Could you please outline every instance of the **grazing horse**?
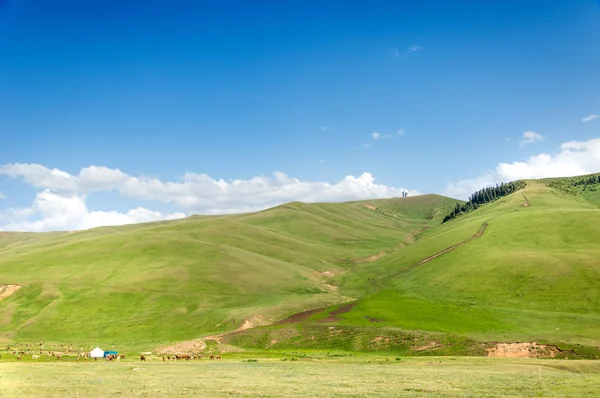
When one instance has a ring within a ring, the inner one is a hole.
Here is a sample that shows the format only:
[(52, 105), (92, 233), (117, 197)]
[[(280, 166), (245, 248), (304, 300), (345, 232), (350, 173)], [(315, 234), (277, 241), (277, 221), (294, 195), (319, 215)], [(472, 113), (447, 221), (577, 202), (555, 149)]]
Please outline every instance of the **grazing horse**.
[(210, 360), (214, 360), (215, 358), (215, 356), (214, 355), (210, 355)]
[(146, 361), (146, 359), (144, 355), (141, 355), (140, 358), (141, 361)]
[(22, 358), (21, 354), (20, 356), (19, 354), (17, 357), (17, 360), (21, 360)]
[(217, 355), (216, 358), (217, 360), (221, 360), (221, 356), (219, 355)]

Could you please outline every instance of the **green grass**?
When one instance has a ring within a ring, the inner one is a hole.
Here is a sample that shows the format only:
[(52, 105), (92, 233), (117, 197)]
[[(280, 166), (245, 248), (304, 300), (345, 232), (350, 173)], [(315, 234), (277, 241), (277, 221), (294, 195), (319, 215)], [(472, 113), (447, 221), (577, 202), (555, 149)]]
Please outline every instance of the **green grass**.
[[(574, 185), (579, 179), (527, 181), (526, 188), (441, 225), (441, 220), (457, 201), (435, 195), (358, 202), (307, 204), (293, 202), (261, 212), (231, 216), (193, 217), (184, 220), (99, 229), (67, 234), (0, 235), (0, 275), (1, 283), (18, 283), (25, 287), (0, 303), (0, 337), (5, 340), (71, 342), (86, 345), (114, 344), (125, 349), (157, 348), (208, 335), (225, 334), (221, 345), (211, 341), (211, 350), (227, 352), (243, 350), (261, 353), (283, 350), (339, 350), (343, 352), (376, 352), (397, 355), (482, 355), (497, 342), (539, 342), (563, 349), (557, 356), (575, 358), (600, 358), (600, 247), (597, 243), (600, 212), (596, 185)], [(472, 237), (486, 223), (486, 233), (428, 262), (414, 266), (422, 260)], [(319, 310), (291, 324), (272, 324), (288, 316), (309, 309)], [(253, 326), (267, 325), (229, 334), (250, 319)], [(339, 307), (351, 301), (352, 307)]]
[(158, 341), (167, 343), (232, 330), (242, 325), (247, 318), (259, 316), (259, 322), (268, 323), (307, 308), (321, 307), (350, 300), (332, 286), (327, 275), (341, 273), (377, 254), (397, 250), (425, 228), (434, 226), (445, 209), (453, 205), (454, 200), (433, 195), (419, 197), (329, 204), (291, 203), (257, 213), (217, 217), (191, 217), (185, 220), (102, 228), (72, 233), (28, 234), (7, 234), (0, 236), (0, 284), (19, 284), (24, 288), (0, 303), (0, 337), (8, 341), (20, 340), (120, 342), (125, 345), (152, 345)]
[(171, 362), (164, 363), (157, 358), (146, 363), (138, 362), (107, 363), (103, 361), (82, 363), (0, 363), (0, 395), (26, 397), (42, 395), (48, 397), (81, 396), (197, 396), (214, 397), (237, 396), (285, 397), (310, 396), (319, 397), (342, 396), (365, 397), (381, 396), (492, 397), (563, 397), (567, 396), (588, 397), (598, 396), (597, 386), (600, 382), (600, 364), (595, 361), (576, 361), (518, 360), (456, 357), (402, 358), (398, 361), (393, 357), (378, 356), (334, 358), (323, 356), (304, 356), (296, 361), (283, 361), (279, 358), (257, 357), (255, 362), (239, 359), (225, 359), (221, 361)]
[[(550, 189), (543, 183), (530, 181), (525, 189), (487, 205), (474, 212), (420, 234), (415, 242), (374, 262), (361, 264), (336, 279), (341, 293), (358, 298), (351, 310), (338, 316), (331, 324), (363, 328), (360, 333), (369, 334), (371, 329), (378, 330), (383, 338), (393, 329), (446, 334), (447, 338), (456, 341), (456, 354), (463, 355), (461, 339), (468, 339), (470, 346), (477, 348), (476, 342), (504, 341), (509, 342), (534, 341), (549, 344), (587, 356), (600, 356), (600, 247), (597, 242), (600, 213), (585, 191), (575, 194)], [(485, 221), (489, 224), (484, 235), (418, 267), (403, 271), (420, 260), (472, 236)], [(314, 315), (314, 321), (297, 328), (299, 335), (291, 339), (299, 347), (306, 344), (305, 337), (318, 328), (318, 319), (325, 316)], [(336, 339), (320, 340), (323, 347), (339, 345)], [(529, 199), (529, 206), (524, 207), (525, 197)], [(358, 344), (349, 344), (356, 350)]]

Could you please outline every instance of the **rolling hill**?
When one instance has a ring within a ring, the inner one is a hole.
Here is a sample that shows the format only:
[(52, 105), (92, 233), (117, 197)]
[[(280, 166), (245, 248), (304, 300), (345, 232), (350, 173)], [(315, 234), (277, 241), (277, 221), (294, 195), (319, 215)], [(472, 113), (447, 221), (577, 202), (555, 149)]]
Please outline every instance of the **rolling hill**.
[(205, 336), (213, 349), (378, 351), (410, 355), (484, 355), (500, 343), (527, 343), (520, 348), (545, 351), (548, 356), (600, 357), (600, 246), (596, 243), (600, 228), (600, 179), (595, 176), (525, 181), (524, 188), (441, 223), (459, 201), (435, 195), (342, 203), (290, 203), (257, 213), (226, 216), (192, 217), (183, 220), (96, 229), (72, 233), (32, 234), (6, 234), (0, 237), (0, 284), (18, 284), (24, 287), (0, 302), (0, 334), (5, 341), (24, 340), (107, 342), (133, 347), (165, 346)]
[(437, 224), (456, 201), (435, 195), (417, 197), (330, 204), (290, 203), (257, 213), (209, 217), (192, 216), (184, 220), (102, 228), (70, 233), (27, 234), (5, 233), (0, 237), (0, 285), (17, 284), (23, 287), (0, 302), (0, 334), (7, 341), (21, 340), (114, 342), (134, 346), (189, 339), (198, 336), (268, 323), (306, 309), (353, 300), (328, 281), (333, 276), (397, 250), (412, 242), (418, 233)]
[[(600, 321), (600, 246), (596, 243), (600, 232), (600, 210), (594, 194), (600, 185), (596, 183), (578, 186), (571, 183), (577, 179), (526, 181), (526, 188), (421, 234), (414, 243), (375, 262), (361, 265), (353, 272), (339, 276), (334, 282), (341, 286), (340, 293), (360, 297), (352, 306), (330, 308), (317, 313), (293, 326), (264, 328), (242, 333), (235, 333), (229, 336), (230, 343), (249, 346), (261, 344), (260, 333), (270, 334), (263, 341), (278, 341), (270, 348), (299, 346), (308, 347), (340, 347), (347, 350), (387, 350), (406, 353), (461, 354), (482, 353), (494, 342), (536, 342), (556, 346), (559, 350), (572, 351), (583, 356), (598, 356)], [(418, 263), (447, 248), (467, 240), (481, 230), (482, 224), (486, 226), (484, 233), (446, 253), (423, 264)], [(326, 331), (332, 324), (345, 332), (334, 336)], [(403, 339), (415, 339), (415, 344), (402, 344)], [(323, 323), (335, 309), (339, 314)]]

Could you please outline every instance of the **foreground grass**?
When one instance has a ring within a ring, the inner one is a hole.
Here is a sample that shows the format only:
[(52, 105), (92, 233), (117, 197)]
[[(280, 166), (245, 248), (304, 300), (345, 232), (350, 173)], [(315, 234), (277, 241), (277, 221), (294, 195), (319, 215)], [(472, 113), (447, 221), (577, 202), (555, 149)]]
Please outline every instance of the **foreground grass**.
[(162, 362), (157, 358), (147, 363), (137, 362), (108, 363), (103, 361), (84, 363), (0, 363), (0, 396), (99, 396), (157, 396), (166, 394), (178, 396), (275, 396), (279, 397), (306, 396), (343, 396), (366, 397), (378, 396), (495, 397), (506, 396), (531, 397), (535, 396), (586, 397), (597, 396), (600, 382), (600, 363), (595, 361), (523, 360), (453, 357), (395, 359), (391, 357), (363, 357), (356, 359), (333, 360), (329, 359), (303, 359), (292, 362), (279, 359), (260, 359), (256, 362), (228, 359), (220, 361), (180, 362)]

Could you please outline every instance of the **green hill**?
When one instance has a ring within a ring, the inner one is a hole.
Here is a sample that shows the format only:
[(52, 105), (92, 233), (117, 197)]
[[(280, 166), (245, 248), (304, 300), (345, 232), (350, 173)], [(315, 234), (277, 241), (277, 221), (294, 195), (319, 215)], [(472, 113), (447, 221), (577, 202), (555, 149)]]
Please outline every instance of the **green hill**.
[(420, 231), (440, 223), (441, 218), (457, 201), (435, 195), (356, 202), (311, 204), (291, 203), (257, 213), (214, 217), (190, 217), (184, 220), (102, 228), (72, 233), (26, 234), (5, 233), (0, 238), (0, 285), (17, 284), (23, 288), (0, 302), (0, 334), (5, 340), (84, 341), (108, 341), (135, 346), (189, 339), (207, 334), (229, 331), (244, 325), (249, 326), (272, 322), (304, 309), (329, 305), (355, 299), (339, 292), (328, 280), (333, 276), (409, 244)]
[(157, 347), (206, 336), (211, 349), (376, 351), (416, 355), (484, 355), (499, 342), (514, 343), (535, 342), (549, 347), (523, 345), (525, 350), (544, 350), (546, 356), (600, 357), (600, 245), (596, 244), (600, 226), (600, 177), (595, 176), (527, 181), (515, 192), (489, 197), (490, 202), (474, 206), (437, 195), (341, 203), (290, 203), (257, 213), (209, 217), (191, 217), (183, 220), (96, 229), (73, 233), (0, 235), (0, 284), (18, 284), (24, 287), (0, 302), (0, 334), (4, 340), (107, 342), (133, 347)]
[[(373, 263), (362, 264), (356, 269), (337, 278), (336, 282), (342, 286), (340, 293), (360, 297), (353, 304), (327, 322), (322, 322), (333, 309), (327, 309), (296, 325), (293, 331), (284, 333), (281, 326), (245, 332), (250, 338), (239, 333), (229, 336), (231, 342), (244, 345), (260, 344), (259, 333), (269, 333), (268, 341), (279, 340), (287, 334), (293, 336), (273, 346), (338, 347), (349, 350), (386, 350), (416, 353), (420, 347), (432, 344), (430, 353), (483, 353), (484, 342), (535, 342), (549, 344), (584, 355), (598, 355), (600, 323), (600, 247), (597, 243), (600, 226), (600, 212), (595, 194), (598, 183), (575, 186), (574, 179), (527, 181), (526, 188), (419, 235), (414, 243)], [(418, 265), (420, 261), (476, 234), (484, 223), (487, 227), (482, 235), (426, 263)], [(332, 323), (345, 332), (332, 336), (327, 331)], [(402, 344), (402, 339), (414, 339), (416, 344)]]

